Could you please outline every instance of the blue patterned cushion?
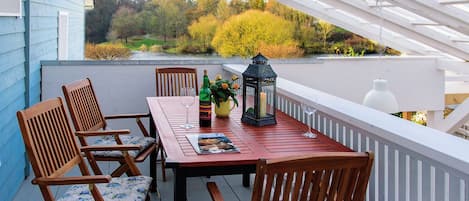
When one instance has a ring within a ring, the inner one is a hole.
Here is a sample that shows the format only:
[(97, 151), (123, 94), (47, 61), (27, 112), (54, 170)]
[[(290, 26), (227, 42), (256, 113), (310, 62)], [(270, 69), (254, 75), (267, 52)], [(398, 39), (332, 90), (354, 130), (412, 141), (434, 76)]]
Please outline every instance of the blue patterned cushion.
[[(144, 201), (147, 195), (152, 179), (151, 177), (143, 176), (137, 176), (133, 177), (128, 177), (112, 178), (111, 183), (96, 184), (101, 194), (106, 201)], [(65, 192), (62, 198), (58, 199), (58, 201), (94, 201), (94, 200), (89, 190), (89, 186), (87, 184), (83, 185), (74, 185)]]
[[(145, 149), (151, 145), (155, 142), (155, 139), (151, 137), (140, 137), (125, 135), (121, 135), (120, 138), (124, 145), (125, 144), (136, 145), (140, 145), (142, 149), (138, 150), (129, 151), (129, 155), (133, 157), (136, 157), (141, 151)], [(113, 145), (117, 144), (113, 136), (105, 136), (99, 138), (90, 145)], [(120, 151), (96, 151), (92, 153), (96, 156), (105, 157), (122, 157), (122, 152)]]

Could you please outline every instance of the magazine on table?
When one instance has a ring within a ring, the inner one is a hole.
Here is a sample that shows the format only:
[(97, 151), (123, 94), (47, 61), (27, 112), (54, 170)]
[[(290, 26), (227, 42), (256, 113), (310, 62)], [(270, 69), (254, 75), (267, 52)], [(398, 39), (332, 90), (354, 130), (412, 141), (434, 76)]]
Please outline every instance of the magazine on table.
[(231, 140), (222, 133), (201, 133), (197, 134), (187, 134), (186, 137), (189, 141), (193, 147), (195, 151), (199, 154), (207, 154), (230, 153), (239, 153), (239, 149), (233, 144)]

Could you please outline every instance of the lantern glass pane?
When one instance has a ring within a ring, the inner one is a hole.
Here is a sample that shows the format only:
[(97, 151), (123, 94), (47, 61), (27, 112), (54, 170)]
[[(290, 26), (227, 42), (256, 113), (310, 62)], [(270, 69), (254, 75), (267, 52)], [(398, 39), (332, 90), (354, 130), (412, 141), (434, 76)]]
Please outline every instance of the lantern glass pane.
[[(268, 85), (266, 86), (262, 86), (260, 99), (261, 113), (261, 117), (265, 117), (262, 115), (264, 112), (262, 108), (263, 107), (265, 107), (265, 111), (265, 114), (270, 115), (272, 115), (274, 112), (274, 103), (273, 105), (274, 99), (274, 85)], [(265, 100), (265, 106), (264, 105), (263, 101), (264, 102)], [(263, 97), (264, 95), (265, 97), (265, 98)], [(266, 99), (264, 100), (262, 99)]]
[(255, 111), (254, 107), (255, 99), (254, 101), (255, 93), (255, 88), (250, 86), (246, 86), (246, 95), (245, 93), (246, 99), (246, 111), (243, 111), (250, 116), (255, 117)]

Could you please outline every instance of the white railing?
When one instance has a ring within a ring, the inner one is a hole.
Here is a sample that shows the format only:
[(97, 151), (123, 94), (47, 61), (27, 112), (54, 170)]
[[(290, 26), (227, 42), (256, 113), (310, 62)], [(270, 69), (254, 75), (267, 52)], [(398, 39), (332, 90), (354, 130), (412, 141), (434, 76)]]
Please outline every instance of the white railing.
[[(429, 128), (412, 123), (398, 118), (310, 88), (278, 77), (277, 84), (277, 91), (278, 109), (305, 123), (305, 117), (299, 106), (299, 102), (305, 102), (312, 105), (318, 109), (311, 123), (312, 127), (356, 151), (371, 151), (375, 153), (375, 162), (367, 193), (367, 200), (382, 201), (462, 201), (469, 200), (469, 146), (469, 142), (454, 136)], [(224, 70), (240, 75), (245, 70), (245, 66), (235, 65), (225, 65)]]

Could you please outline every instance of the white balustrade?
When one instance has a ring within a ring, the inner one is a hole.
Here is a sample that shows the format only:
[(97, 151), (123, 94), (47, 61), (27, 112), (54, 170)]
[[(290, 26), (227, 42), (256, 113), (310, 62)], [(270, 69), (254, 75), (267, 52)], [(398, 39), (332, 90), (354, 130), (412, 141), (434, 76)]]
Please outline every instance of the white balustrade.
[[(300, 102), (306, 102), (318, 108), (311, 123), (312, 127), (350, 148), (356, 151), (370, 151), (375, 153), (375, 162), (367, 193), (367, 200), (382, 201), (464, 201), (469, 200), (469, 149), (469, 141), (426, 127), (366, 107), (278, 77), (277, 82), (277, 108), (283, 112), (305, 123), (306, 119), (300, 108)], [(245, 67), (238, 65), (225, 65), (224, 70), (241, 75)]]

